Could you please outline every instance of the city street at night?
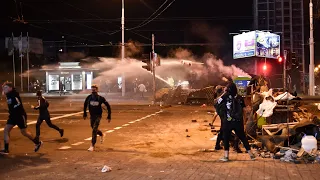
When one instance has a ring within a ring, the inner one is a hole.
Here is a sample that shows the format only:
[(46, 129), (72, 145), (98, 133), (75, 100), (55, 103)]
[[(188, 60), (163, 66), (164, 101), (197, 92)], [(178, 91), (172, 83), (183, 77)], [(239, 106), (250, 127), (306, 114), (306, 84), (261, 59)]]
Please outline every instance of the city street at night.
[[(70, 107), (70, 98), (52, 97), (49, 100), (53, 123), (65, 129), (65, 136), (61, 139), (57, 131), (48, 128), (44, 122), (41, 129), (41, 138), (44, 143), (38, 153), (33, 153), (33, 144), (26, 138), (21, 135), (18, 129), (14, 129), (11, 134), (11, 150), (9, 155), (0, 157), (0, 179), (79, 179), (89, 179), (93, 177), (97, 179), (309, 179), (315, 179), (319, 178), (318, 164), (294, 164), (281, 162), (277, 160), (259, 158), (255, 161), (251, 161), (247, 154), (237, 154), (231, 151), (230, 162), (225, 163), (217, 161), (223, 155), (223, 151), (211, 152), (202, 152), (202, 149), (213, 149), (215, 141), (209, 141), (213, 136), (207, 124), (212, 121), (212, 115), (207, 112), (212, 112), (212, 107), (186, 106), (178, 105), (171, 107), (162, 108), (158, 106), (140, 105), (125, 105), (126, 103), (115, 105), (110, 102), (112, 109), (112, 120), (109, 125), (104, 114), (100, 128), (106, 135), (104, 143), (100, 144), (99, 136), (96, 151), (91, 153), (87, 151), (91, 141), (91, 129), (89, 125), (89, 120), (83, 120), (81, 111), (83, 106), (80, 99)], [(37, 112), (29, 108), (27, 103), (32, 102), (32, 98), (24, 98), (24, 104), (28, 114), (28, 123), (32, 123), (28, 127), (32, 133), (35, 133), (35, 121), (37, 117)], [(3, 138), (3, 126), (7, 117), (6, 111), (1, 110), (0, 140)], [(104, 173), (100, 172), (105, 165), (112, 168), (111, 172)], [(219, 127), (219, 119), (215, 124)], [(6, 108), (2, 103), (2, 109)]]

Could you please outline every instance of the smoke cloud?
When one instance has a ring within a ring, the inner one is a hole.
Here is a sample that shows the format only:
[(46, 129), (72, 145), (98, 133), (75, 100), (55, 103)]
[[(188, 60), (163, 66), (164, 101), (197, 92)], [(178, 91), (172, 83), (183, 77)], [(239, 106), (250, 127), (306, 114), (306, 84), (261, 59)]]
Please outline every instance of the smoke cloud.
[[(170, 78), (174, 78), (175, 84), (179, 81), (189, 81), (194, 88), (202, 88), (206, 86), (213, 85), (224, 84), (223, 77), (230, 78), (234, 78), (238, 76), (245, 76), (250, 77), (249, 74), (245, 72), (241, 69), (234, 65), (228, 66), (224, 65), (223, 61), (212, 54), (208, 53), (200, 58), (195, 58), (192, 53), (192, 52), (186, 49), (179, 48), (170, 52), (169, 56), (174, 56), (167, 58), (161, 58), (161, 66), (156, 67), (156, 74), (162, 78), (161, 83)], [(141, 67), (145, 64), (139, 60), (132, 58), (127, 58), (124, 63), (118, 59), (112, 58), (100, 58), (101, 62), (93, 64), (93, 68), (97, 68), (102, 71), (97, 78), (94, 79), (94, 83), (102, 83), (106, 82), (113, 83), (117, 83), (117, 79), (124, 73), (126, 78), (126, 84), (131, 83), (137, 79), (144, 83), (147, 81), (151, 84), (152, 80), (152, 74)], [(181, 61), (191, 62), (191, 66), (182, 64)], [(169, 85), (164, 83), (163, 86), (167, 86)]]

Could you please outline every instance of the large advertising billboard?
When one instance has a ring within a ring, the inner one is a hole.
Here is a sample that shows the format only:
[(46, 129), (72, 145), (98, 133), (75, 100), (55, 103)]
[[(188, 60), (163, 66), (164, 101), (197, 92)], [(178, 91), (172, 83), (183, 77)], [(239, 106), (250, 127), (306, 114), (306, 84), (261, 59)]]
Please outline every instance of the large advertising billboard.
[(259, 31), (253, 31), (245, 33), (244, 33), (237, 35), (233, 37), (233, 57), (234, 59), (238, 59), (248, 57), (254, 57), (252, 56), (277, 59), (280, 54), (280, 35), (274, 34), (274, 33)]
[(233, 58), (236, 59), (242, 58), (255, 56), (255, 40), (256, 38), (255, 31), (251, 31), (253, 32), (244, 33), (233, 37)]
[(280, 54), (280, 35), (275, 34), (268, 32), (257, 31), (256, 34), (256, 53), (255, 53), (257, 57), (261, 57), (277, 59)]

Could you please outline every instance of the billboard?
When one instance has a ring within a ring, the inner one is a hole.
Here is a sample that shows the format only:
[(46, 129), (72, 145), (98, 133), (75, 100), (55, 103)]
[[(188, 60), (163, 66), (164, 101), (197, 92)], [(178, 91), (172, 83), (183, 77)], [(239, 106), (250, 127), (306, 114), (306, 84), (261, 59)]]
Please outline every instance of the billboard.
[(256, 31), (256, 51), (255, 55), (258, 57), (262, 57), (269, 58), (277, 59), (280, 54), (280, 35), (268, 32)]
[(244, 33), (237, 35), (233, 37), (233, 59), (238, 59), (248, 57), (254, 57), (252, 56), (277, 59), (280, 54), (280, 35), (274, 34), (274, 33), (259, 31), (252, 31), (250, 32)]
[(233, 37), (233, 58), (236, 59), (242, 58), (255, 56), (255, 40), (256, 38), (255, 31), (253, 31), (251, 32), (245, 33), (237, 35)]

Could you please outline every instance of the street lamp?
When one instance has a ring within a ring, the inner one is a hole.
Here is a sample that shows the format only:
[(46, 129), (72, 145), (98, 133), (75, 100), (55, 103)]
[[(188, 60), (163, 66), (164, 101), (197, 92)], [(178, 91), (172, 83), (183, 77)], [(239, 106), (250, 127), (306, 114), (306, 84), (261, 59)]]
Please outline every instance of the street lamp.
[[(124, 0), (122, 0), (122, 13), (121, 24), (122, 36), (121, 51), (121, 60), (123, 64), (124, 62), (125, 54), (124, 39)], [(126, 91), (125, 83), (125, 75), (126, 74), (122, 73), (122, 86), (121, 84), (122, 90), (122, 96), (125, 96), (125, 89)]]
[(310, 37), (309, 41), (310, 51), (310, 57), (309, 74), (309, 95), (313, 96), (315, 95), (315, 91), (314, 84), (315, 86), (314, 79), (314, 46), (313, 29), (313, 5), (312, 0), (310, 0), (309, 7), (310, 25)]

